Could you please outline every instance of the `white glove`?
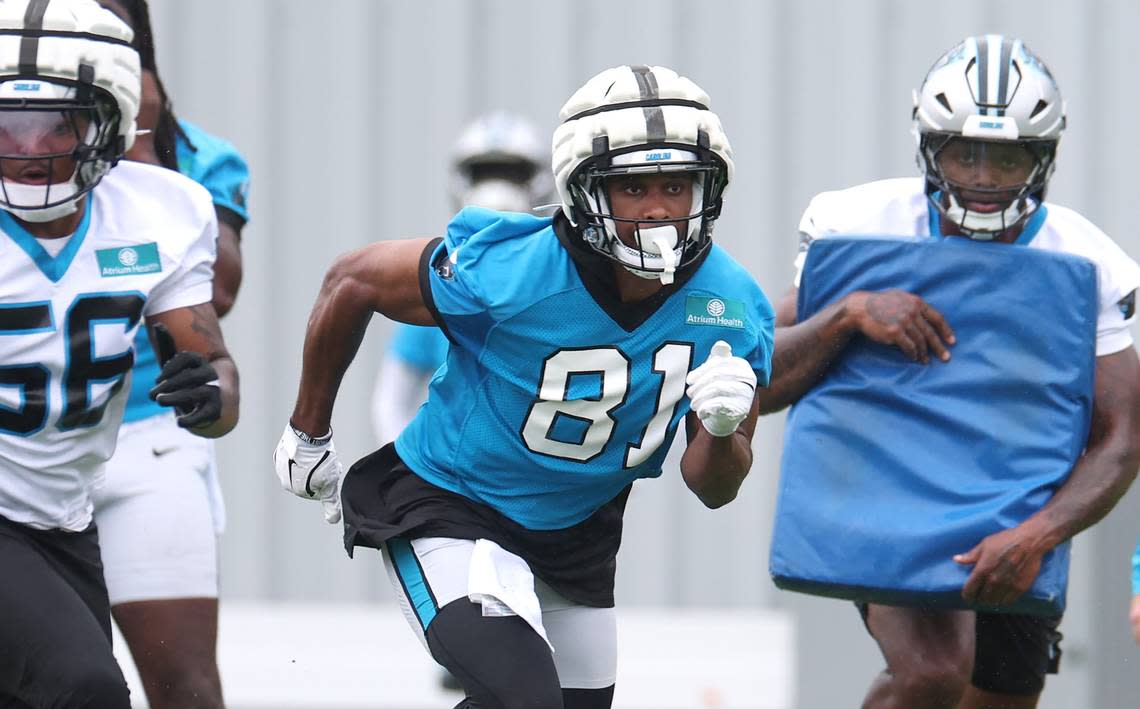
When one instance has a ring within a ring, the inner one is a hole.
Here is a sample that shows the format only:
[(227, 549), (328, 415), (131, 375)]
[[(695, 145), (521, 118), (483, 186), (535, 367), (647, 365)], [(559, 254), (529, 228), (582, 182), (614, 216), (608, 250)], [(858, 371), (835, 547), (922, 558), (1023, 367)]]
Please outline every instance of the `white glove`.
[(343, 469), (331, 440), (331, 433), (326, 437), (305, 441), (291, 425), (287, 424), (273, 456), (276, 473), (283, 488), (304, 499), (317, 499), (321, 501), (326, 522), (334, 524), (341, 520), (340, 485), (343, 475)]
[(733, 356), (730, 345), (723, 341), (717, 341), (713, 346), (706, 361), (687, 375), (687, 394), (691, 401), (691, 408), (697, 415), (705, 429), (714, 437), (724, 437), (733, 433), (748, 414), (752, 407), (757, 379), (754, 371), (745, 359)]

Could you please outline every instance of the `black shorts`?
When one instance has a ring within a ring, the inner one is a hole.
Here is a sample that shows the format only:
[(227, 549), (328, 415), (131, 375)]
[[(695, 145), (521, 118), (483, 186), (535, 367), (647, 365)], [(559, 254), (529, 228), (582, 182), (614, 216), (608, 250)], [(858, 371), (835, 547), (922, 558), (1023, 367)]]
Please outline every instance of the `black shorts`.
[(612, 607), (617, 552), (620, 545), (624, 508), (630, 490), (629, 486), (586, 519), (568, 528), (555, 530), (532, 530), (525, 528), (488, 506), (430, 484), (407, 468), (391, 443), (354, 464), (345, 476), (341, 494), (346, 548), (351, 556), (354, 547), (362, 546), (381, 549), (386, 541), (393, 538), (446, 537), (461, 539), (488, 539), (524, 559), (536, 575), (569, 601), (592, 607)]
[[(975, 630), (975, 658), (971, 683), (979, 689), (993, 693), (1026, 696), (1039, 694), (1044, 688), (1046, 674), (1056, 674), (1059, 669), (1062, 634), (1057, 630), (1062, 616), (1055, 617), (977, 612)], [(857, 603), (865, 624), (867, 619), (867, 603)]]
[(97, 533), (93, 525), (81, 533), (35, 529), (0, 518), (0, 646), (0, 706), (129, 708), (128, 688), (112, 652), (109, 602), (102, 572)]

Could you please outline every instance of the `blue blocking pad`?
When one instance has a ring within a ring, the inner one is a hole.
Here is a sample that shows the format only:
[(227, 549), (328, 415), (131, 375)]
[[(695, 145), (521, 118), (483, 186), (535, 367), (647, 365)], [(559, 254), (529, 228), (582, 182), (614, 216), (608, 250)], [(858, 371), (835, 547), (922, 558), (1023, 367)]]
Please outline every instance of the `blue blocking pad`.
[[(949, 362), (914, 363), (898, 349), (855, 337), (823, 379), (791, 409), (787, 422), (769, 572), (781, 589), (885, 604), (967, 608), (960, 594), (971, 569), (953, 562), (954, 554), (967, 552), (988, 535), (1017, 525), (1042, 507), (1064, 481), (1085, 446), (1091, 413), (1098, 306), (1095, 266), (1083, 258), (1011, 245), (934, 238), (917, 241), (869, 237), (837, 237), (816, 241), (808, 252), (799, 292), (798, 315), (800, 322), (852, 291), (902, 289), (920, 295), (944, 315), (958, 337)], [(1049, 615), (1063, 611), (1070, 551), (1067, 542), (1046, 555), (1036, 583), (1015, 604), (986, 610)]]

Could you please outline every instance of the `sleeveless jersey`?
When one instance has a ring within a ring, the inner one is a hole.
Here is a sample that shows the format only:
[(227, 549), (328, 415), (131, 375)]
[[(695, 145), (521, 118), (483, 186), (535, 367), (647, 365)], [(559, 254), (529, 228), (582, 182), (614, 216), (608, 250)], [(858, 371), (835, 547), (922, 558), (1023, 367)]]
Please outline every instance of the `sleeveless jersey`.
[(133, 359), (131, 345), (143, 316), (211, 301), (217, 227), (209, 196), (203, 188), (173, 171), (131, 162), (120, 162), (86, 198), (86, 210), (80, 227), (57, 256), (53, 257), (6, 212), (0, 212), (0, 480), (0, 517), (39, 528), (85, 529), (91, 521), (90, 491), (101, 482), (103, 464), (114, 449)]
[[(200, 129), (187, 121), (179, 120), (179, 125), (190, 142), (179, 133), (176, 137), (176, 155), (180, 172), (207, 189), (216, 207), (242, 224), (249, 220), (246, 204), (248, 190), (249, 172), (245, 160), (230, 143)], [(150, 399), (147, 394), (161, 371), (144, 328), (135, 339), (135, 369), (125, 411), (124, 422), (140, 420), (170, 411)]]
[[(1074, 254), (1091, 260), (1097, 269), (1099, 300), (1096, 355), (1102, 356), (1120, 351), (1133, 344), (1129, 325), (1135, 320), (1136, 291), (1140, 286), (1140, 266), (1097, 227), (1072, 209), (1046, 202), (1027, 221), (1017, 243), (1030, 248)], [(869, 183), (838, 191), (820, 193), (811, 201), (802, 218), (800, 252), (796, 260), (796, 285), (809, 247), (813, 240), (835, 235), (893, 235), (906, 238), (941, 237), (939, 216), (924, 192), (924, 181), (920, 178), (899, 178)]]
[(690, 403), (684, 394), (686, 373), (705, 361), (715, 341), (724, 340), (753, 366), (762, 385), (768, 383), (773, 338), (773, 310), (757, 284), (727, 253), (715, 246), (696, 268), (643, 304), (624, 305), (592, 291), (549, 219), (466, 207), (450, 222), (445, 240), (426, 263), (422, 288), (452, 344), (445, 363), (430, 385), (428, 402), (396, 442), (398, 453), (410, 469), (434, 485), (484, 503), (530, 530), (562, 529), (582, 521), (637, 478), (660, 476), (662, 460)]

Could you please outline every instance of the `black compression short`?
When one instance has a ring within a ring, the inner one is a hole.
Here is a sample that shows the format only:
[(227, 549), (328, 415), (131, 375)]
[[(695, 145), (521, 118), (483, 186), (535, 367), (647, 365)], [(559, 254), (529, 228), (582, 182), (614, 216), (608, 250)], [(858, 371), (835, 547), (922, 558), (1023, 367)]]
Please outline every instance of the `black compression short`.
[(0, 706), (123, 709), (130, 707), (128, 687), (112, 653), (109, 604), (101, 566), (97, 534), (93, 525), (84, 532), (75, 533), (58, 530), (36, 530), (0, 517), (0, 572), (4, 580), (0, 585)]
[(486, 505), (432, 485), (409, 469), (396, 453), (395, 445), (391, 443), (354, 464), (345, 476), (342, 491), (346, 549), (351, 553), (355, 545), (380, 549), (387, 540), (397, 537), (447, 537), (472, 540), (482, 538), (494, 541), (506, 550), (523, 558), (534, 573), (569, 601), (592, 607), (612, 607), (617, 552), (620, 545), (625, 504), (630, 490), (629, 486), (583, 521), (563, 530), (529, 530)]

